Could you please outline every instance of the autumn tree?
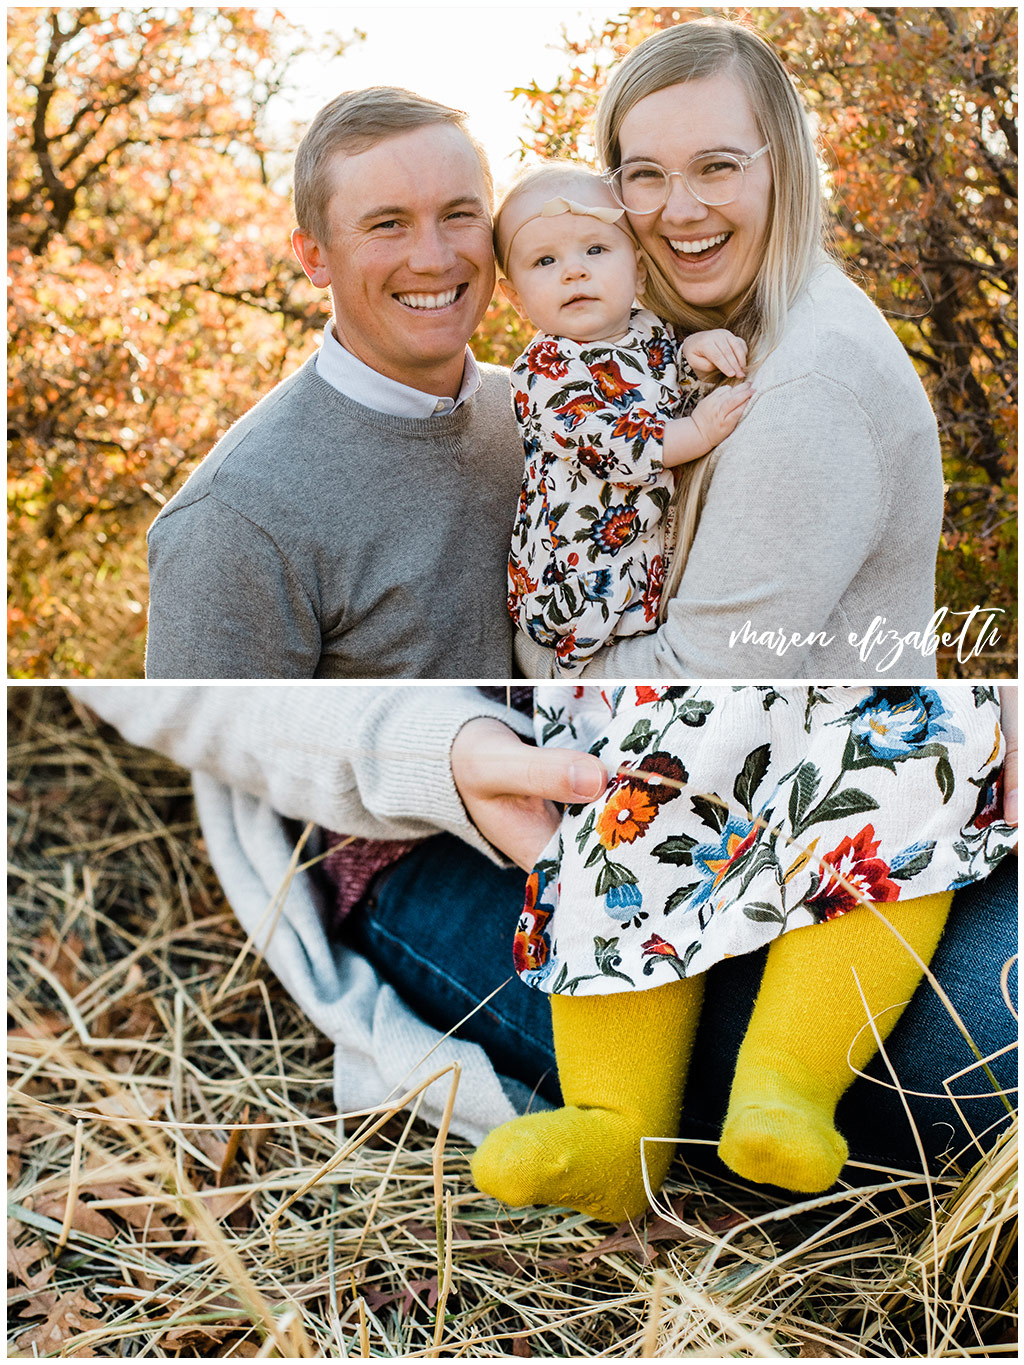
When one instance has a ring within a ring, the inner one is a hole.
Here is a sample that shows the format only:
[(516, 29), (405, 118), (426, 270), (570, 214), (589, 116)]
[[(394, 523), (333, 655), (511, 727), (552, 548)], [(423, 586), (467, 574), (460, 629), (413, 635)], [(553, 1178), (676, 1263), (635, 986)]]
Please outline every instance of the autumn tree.
[[(184, 470), (208, 450), (220, 432), (293, 365), (307, 332), (322, 323), (322, 303), (291, 257), (287, 168), (296, 133), (287, 123), (270, 127), (270, 112), (283, 104), (300, 58), (315, 48), (307, 34), (278, 15), (268, 22), (255, 8), (9, 9), (8, 13), (9, 471), (9, 671), (20, 675), (140, 671), (145, 594), (143, 530)], [(341, 55), (345, 44), (316, 45), (321, 62)], [(118, 553), (119, 540), (130, 542), (131, 556)]]
[[(610, 69), (623, 53), (657, 30), (707, 14), (726, 15), (751, 24), (775, 45), (811, 111), (819, 131), (830, 198), (832, 247), (887, 315), (923, 378), (939, 420), (947, 480), (947, 516), (939, 569), (938, 601), (962, 611), (977, 603), (1001, 607), (1013, 621), (1016, 601), (1017, 235), (1016, 9), (1010, 7), (740, 8), (727, 9), (633, 9), (567, 46), (567, 72), (553, 89), (527, 84), (518, 93), (526, 102), (530, 130), (523, 143), (529, 151), (593, 158), (590, 121)], [(1003, 651), (1001, 668), (1013, 675), (1013, 654)]]

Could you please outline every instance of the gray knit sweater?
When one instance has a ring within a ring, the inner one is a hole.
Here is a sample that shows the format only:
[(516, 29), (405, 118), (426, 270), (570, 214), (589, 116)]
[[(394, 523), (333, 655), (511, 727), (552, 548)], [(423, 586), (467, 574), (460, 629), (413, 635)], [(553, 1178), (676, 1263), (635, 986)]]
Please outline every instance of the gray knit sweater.
[(512, 629), (505, 604), (508, 545), (521, 478), (522, 450), (511, 413), (507, 371), (481, 365), (482, 388), (451, 414), (418, 421), (377, 413), (348, 398), (319, 377), (312, 358), (235, 423), (158, 516), (149, 533), (150, 601), (147, 676), (163, 678), (509, 677)]

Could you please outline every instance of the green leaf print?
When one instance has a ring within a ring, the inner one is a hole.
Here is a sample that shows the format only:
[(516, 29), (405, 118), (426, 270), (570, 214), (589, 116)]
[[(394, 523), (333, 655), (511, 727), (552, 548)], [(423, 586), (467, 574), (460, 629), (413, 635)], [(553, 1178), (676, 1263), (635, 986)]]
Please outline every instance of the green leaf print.
[(595, 962), (603, 975), (623, 980), (634, 985), (632, 978), (616, 969), (621, 965), (621, 955), (618, 948), (619, 942), (618, 938), (604, 939), (596, 936), (594, 940)]
[(804, 814), (816, 795), (820, 784), (820, 772), (816, 765), (809, 761), (801, 764), (793, 780), (789, 804), (789, 817), (795, 834), (799, 834), (803, 827)]
[(601, 896), (606, 895), (609, 890), (624, 885), (635, 885), (638, 879), (635, 874), (626, 867), (608, 860), (602, 869), (597, 882), (595, 890), (596, 895)]
[(714, 709), (714, 703), (710, 700), (691, 697), (686, 697), (679, 704), (674, 718), (693, 728), (698, 728), (705, 724), (708, 716)]
[(593, 830), (596, 822), (596, 809), (591, 809), (585, 822), (577, 832), (575, 837), (579, 851), (582, 852), (583, 847)]
[(696, 796), (691, 799), (691, 805), (694, 812), (702, 821), (706, 825), (719, 834), (724, 829), (728, 819), (728, 812), (724, 804), (717, 801), (713, 802), (704, 797)]
[(762, 902), (755, 902), (743, 907), (743, 914), (748, 918), (756, 922), (785, 924), (785, 918), (780, 909), (768, 903)]
[(955, 789), (955, 780), (952, 768), (947, 756), (944, 753), (937, 764), (935, 774), (944, 805), (948, 802)]
[(878, 802), (865, 792), (859, 789), (849, 789), (826, 798), (806, 816), (802, 828), (805, 829), (815, 823), (837, 820), (878, 809)]
[(668, 897), (662, 913), (666, 915), (670, 914), (682, 905), (700, 886), (699, 881), (678, 888)]
[(746, 758), (743, 767), (735, 782), (733, 791), (737, 801), (748, 814), (752, 812), (754, 794), (764, 778), (770, 764), (771, 748), (770, 744), (766, 743), (753, 750)]
[(636, 722), (630, 733), (621, 743), (621, 749), (631, 752), (641, 753), (649, 746), (653, 739), (653, 735), (650, 720), (645, 718)]
[(671, 837), (652, 849), (652, 856), (661, 863), (685, 866), (692, 866), (692, 849), (697, 846), (698, 840), (688, 835), (682, 834)]

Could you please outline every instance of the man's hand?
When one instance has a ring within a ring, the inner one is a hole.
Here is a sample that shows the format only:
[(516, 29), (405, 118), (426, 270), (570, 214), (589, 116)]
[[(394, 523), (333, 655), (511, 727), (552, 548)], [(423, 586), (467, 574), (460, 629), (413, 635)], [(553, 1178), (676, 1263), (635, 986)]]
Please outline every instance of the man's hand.
[(691, 334), (683, 342), (681, 348), (685, 358), (699, 378), (706, 378), (717, 371), (730, 378), (739, 378), (745, 376), (747, 360), (747, 343), (742, 339), (724, 328)]
[(558, 827), (560, 816), (553, 802), (571, 803), (595, 800), (605, 789), (608, 778), (603, 764), (591, 754), (565, 749), (540, 749), (527, 744), (499, 720), (481, 717), (467, 722), (459, 732), (451, 749), (451, 764), (454, 781), (471, 820), (484, 837), (519, 866), (529, 871)]

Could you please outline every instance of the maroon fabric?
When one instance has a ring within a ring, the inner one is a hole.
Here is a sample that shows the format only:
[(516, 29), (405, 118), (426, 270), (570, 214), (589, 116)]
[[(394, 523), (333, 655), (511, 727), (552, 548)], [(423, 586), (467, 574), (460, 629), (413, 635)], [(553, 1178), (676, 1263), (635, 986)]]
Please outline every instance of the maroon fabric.
[(397, 861), (416, 846), (419, 840), (371, 840), (363, 838), (348, 838), (330, 833), (329, 839), (340, 840), (323, 862), (323, 871), (335, 889), (335, 924), (339, 925), (364, 895), (376, 875)]
[[(335, 924), (339, 925), (365, 894), (375, 876), (392, 865), (422, 840), (372, 840), (360, 837), (352, 838), (327, 831), (327, 838), (334, 846), (322, 865), (324, 874), (335, 890)], [(517, 686), (510, 689), (512, 706), (527, 715), (532, 714), (533, 688), (526, 686)], [(502, 687), (482, 687), (481, 692), (500, 703), (506, 700), (506, 689)]]

